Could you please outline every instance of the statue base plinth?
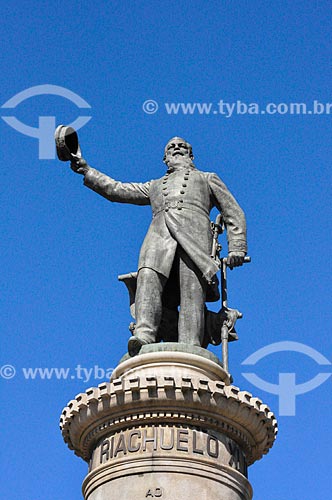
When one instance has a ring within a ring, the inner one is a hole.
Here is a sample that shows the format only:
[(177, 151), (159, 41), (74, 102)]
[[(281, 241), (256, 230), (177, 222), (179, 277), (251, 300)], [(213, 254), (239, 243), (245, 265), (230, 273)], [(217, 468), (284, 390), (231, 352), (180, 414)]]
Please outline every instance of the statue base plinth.
[(161, 350), (148, 345), (138, 356), (122, 361), (114, 371), (110, 382), (89, 389), (72, 400), (63, 411), (60, 423), (64, 439), (77, 455), (89, 462), (89, 472), (83, 483), (84, 500), (136, 500), (150, 498), (193, 500), (251, 500), (252, 490), (247, 478), (247, 466), (262, 457), (273, 444), (277, 430), (276, 420), (268, 407), (248, 393), (230, 385), (229, 376), (218, 362), (213, 361), (214, 355), (210, 353), (203, 357), (197, 351), (189, 353), (165, 344)]

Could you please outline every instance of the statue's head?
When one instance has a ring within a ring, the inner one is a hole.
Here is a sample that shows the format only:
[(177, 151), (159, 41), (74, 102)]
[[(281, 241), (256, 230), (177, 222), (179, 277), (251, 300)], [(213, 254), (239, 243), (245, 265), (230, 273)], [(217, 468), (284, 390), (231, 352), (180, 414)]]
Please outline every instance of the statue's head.
[(174, 137), (169, 140), (165, 148), (163, 162), (170, 168), (183, 165), (189, 165), (194, 167), (192, 161), (194, 158), (192, 151), (192, 146), (186, 141), (182, 138), (178, 137)]

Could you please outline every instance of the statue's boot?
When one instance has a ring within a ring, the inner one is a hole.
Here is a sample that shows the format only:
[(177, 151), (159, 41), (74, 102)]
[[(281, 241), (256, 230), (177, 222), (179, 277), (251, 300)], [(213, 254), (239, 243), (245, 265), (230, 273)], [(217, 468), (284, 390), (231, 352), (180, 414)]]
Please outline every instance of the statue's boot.
[(129, 339), (128, 344), (128, 352), (131, 357), (136, 356), (139, 352), (142, 346), (147, 344), (150, 343), (142, 339), (137, 336), (133, 336)]

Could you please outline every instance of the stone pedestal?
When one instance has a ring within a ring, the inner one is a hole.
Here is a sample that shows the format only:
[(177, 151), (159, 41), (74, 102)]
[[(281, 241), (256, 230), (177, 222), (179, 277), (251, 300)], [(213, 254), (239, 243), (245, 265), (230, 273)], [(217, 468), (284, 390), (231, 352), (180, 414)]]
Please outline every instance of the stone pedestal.
[(83, 493), (85, 500), (134, 500), (160, 498), (168, 500), (251, 500), (252, 488), (247, 479), (247, 467), (267, 453), (274, 441), (277, 431), (277, 423), (269, 408), (258, 399), (230, 384), (229, 376), (212, 353), (200, 348), (190, 348), (176, 344), (157, 344), (143, 347), (140, 355), (122, 361), (114, 371), (111, 380), (76, 396), (63, 411), (60, 424), (64, 439), (77, 455), (89, 462), (89, 471), (83, 483)]

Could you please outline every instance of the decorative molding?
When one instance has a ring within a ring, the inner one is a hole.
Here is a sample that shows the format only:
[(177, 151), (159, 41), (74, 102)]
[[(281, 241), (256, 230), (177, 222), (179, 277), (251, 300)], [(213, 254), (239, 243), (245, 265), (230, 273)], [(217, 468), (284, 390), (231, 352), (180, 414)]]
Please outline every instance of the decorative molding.
[(263, 402), (248, 392), (242, 391), (237, 387), (202, 377), (156, 376), (133, 376), (129, 378), (122, 377), (88, 389), (83, 393), (78, 394), (75, 399), (70, 401), (61, 414), (60, 427), (65, 441), (76, 454), (88, 462), (94, 448), (103, 437), (120, 429), (126, 429), (139, 425), (181, 424), (207, 431), (213, 429), (223, 433), (235, 441), (245, 453), (248, 466), (260, 458), (272, 447), (278, 430), (275, 416)]

